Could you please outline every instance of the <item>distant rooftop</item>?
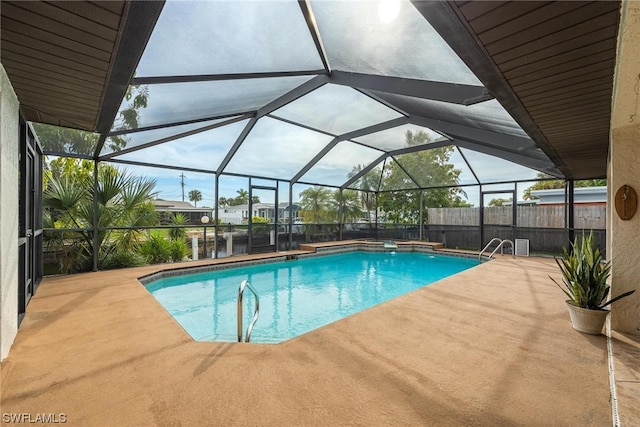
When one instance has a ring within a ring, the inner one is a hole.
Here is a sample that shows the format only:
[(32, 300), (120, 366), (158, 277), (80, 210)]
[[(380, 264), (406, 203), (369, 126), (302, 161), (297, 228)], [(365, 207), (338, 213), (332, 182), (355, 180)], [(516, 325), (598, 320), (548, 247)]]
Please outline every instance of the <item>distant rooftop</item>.
[[(574, 203), (579, 204), (584, 204), (588, 203), (595, 204), (606, 203), (607, 199), (607, 186), (601, 186), (599, 187), (582, 187), (574, 188)], [(540, 205), (557, 204), (565, 204), (565, 189), (545, 189), (543, 190), (531, 190), (531, 196), (539, 197), (538, 204)]]
[(194, 206), (189, 202), (178, 201), (174, 201), (158, 199), (155, 199), (151, 202), (158, 208), (163, 208), (169, 210), (185, 210), (210, 211), (212, 208), (205, 206), (198, 207)]

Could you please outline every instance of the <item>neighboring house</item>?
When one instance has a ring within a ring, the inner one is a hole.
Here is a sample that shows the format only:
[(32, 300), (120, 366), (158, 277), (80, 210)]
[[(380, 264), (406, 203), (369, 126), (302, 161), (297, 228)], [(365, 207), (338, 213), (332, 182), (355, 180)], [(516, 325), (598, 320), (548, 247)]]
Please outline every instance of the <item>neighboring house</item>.
[(208, 207), (194, 207), (190, 202), (173, 201), (157, 199), (152, 201), (160, 217), (161, 223), (165, 224), (169, 222), (169, 215), (177, 213), (181, 213), (187, 216), (190, 225), (197, 225), (202, 223), (201, 218), (206, 215), (211, 220), (212, 216), (212, 208)]
[(288, 202), (279, 203), (279, 218), (281, 223), (289, 223), (290, 214), (289, 212), (291, 209), (292, 213), (293, 223), (301, 222), (300, 216), (299, 207), (297, 203), (289, 204)]
[(218, 210), (218, 217), (221, 224), (232, 224), (237, 225), (247, 223), (248, 213), (248, 207), (247, 203), (242, 205), (237, 205), (233, 206), (221, 207)]
[[(218, 217), (221, 224), (248, 224), (249, 215), (249, 204), (243, 204), (241, 205), (237, 205), (224, 207), (220, 207), (218, 213)], [(274, 212), (274, 203), (254, 203), (252, 206), (252, 217), (259, 217), (268, 219), (273, 222), (275, 217)]]
[[(574, 227), (577, 229), (606, 229), (607, 187), (602, 186), (600, 187), (584, 187), (574, 188)], [(555, 209), (553, 207), (563, 207), (559, 209), (564, 209), (565, 203), (565, 189), (549, 189), (547, 190), (532, 190), (530, 195), (540, 197), (536, 200), (541, 208)]]
[[(248, 223), (249, 215), (249, 204), (245, 204), (233, 206), (220, 207), (218, 213), (218, 217), (221, 224), (232, 224), (236, 225)], [(253, 203), (251, 217), (259, 217), (268, 219), (274, 223), (276, 210), (274, 203)], [(284, 223), (288, 222), (290, 208), (288, 203), (279, 203), (278, 212), (279, 223)], [(292, 204), (294, 222), (299, 219), (298, 207), (297, 204)]]
[[(587, 205), (601, 205), (606, 206), (607, 198), (607, 186), (601, 186), (599, 187), (580, 187), (574, 188), (574, 204)], [(556, 189), (534, 190), (531, 191), (531, 196), (540, 198), (536, 200), (538, 205), (565, 205), (565, 189), (561, 189)]]

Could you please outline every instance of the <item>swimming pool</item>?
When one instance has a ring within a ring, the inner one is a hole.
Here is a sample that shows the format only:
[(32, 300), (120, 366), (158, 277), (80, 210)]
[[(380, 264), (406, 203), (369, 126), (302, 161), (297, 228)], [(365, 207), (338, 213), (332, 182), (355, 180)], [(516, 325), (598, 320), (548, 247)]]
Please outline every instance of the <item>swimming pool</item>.
[[(163, 278), (145, 285), (148, 290), (196, 341), (237, 341), (237, 308), (238, 288), (242, 280), (248, 280), (258, 292), (260, 301), (260, 315), (251, 335), (251, 343), (278, 343), (300, 335), (479, 264), (477, 260), (473, 259), (411, 252), (407, 253), (373, 252), (356, 251), (335, 255), (320, 256), (292, 261), (286, 261)], [(253, 313), (254, 299), (250, 292), (244, 292), (243, 321), (245, 332)]]

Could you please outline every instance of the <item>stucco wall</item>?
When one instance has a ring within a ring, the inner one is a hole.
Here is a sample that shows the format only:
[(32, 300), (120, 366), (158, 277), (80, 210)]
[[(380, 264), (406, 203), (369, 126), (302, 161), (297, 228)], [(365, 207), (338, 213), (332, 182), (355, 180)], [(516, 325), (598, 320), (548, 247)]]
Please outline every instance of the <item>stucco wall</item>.
[(4, 69), (0, 64), (0, 305), (0, 359), (4, 359), (7, 355), (17, 333), (18, 254), (18, 193), (19, 159), (18, 148), (19, 128), (18, 101)]
[(640, 196), (640, 54), (640, 1), (623, 2), (619, 35), (618, 56), (615, 75), (608, 176), (609, 189), (608, 194), (608, 202), (611, 207), (608, 211), (608, 252), (612, 262), (612, 292), (614, 296), (632, 289), (638, 290), (632, 296), (616, 302), (612, 308), (612, 328), (622, 332), (640, 334), (640, 232), (640, 212), (636, 212), (635, 216), (630, 220), (622, 221), (615, 211), (614, 204), (615, 194), (622, 185), (630, 185)]

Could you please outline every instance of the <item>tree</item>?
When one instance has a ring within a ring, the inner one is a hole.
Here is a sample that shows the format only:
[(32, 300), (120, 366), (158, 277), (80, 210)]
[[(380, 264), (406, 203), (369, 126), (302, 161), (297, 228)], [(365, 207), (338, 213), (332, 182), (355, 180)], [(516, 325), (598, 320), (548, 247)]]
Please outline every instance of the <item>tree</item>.
[(316, 224), (328, 222), (333, 218), (335, 218), (335, 211), (334, 196), (332, 191), (326, 188), (318, 186), (314, 186), (306, 189), (299, 194), (300, 198), (300, 202), (299, 206), (301, 216), (304, 222)]
[[(355, 222), (362, 217), (361, 198), (359, 192), (355, 190), (343, 190), (342, 195), (342, 220), (345, 222)], [(334, 193), (334, 206), (340, 206), (340, 193), (337, 189)]]
[(512, 199), (510, 198), (507, 199), (503, 198), (494, 198), (489, 201), (488, 206), (505, 206), (505, 203), (508, 202), (512, 202)]
[[(377, 192), (380, 182), (382, 173), (382, 169), (378, 167), (375, 167), (363, 175), (359, 180), (358, 185), (361, 205), (367, 213), (367, 217), (371, 219), (371, 212), (376, 209), (376, 198), (375, 193)], [(364, 165), (356, 165), (347, 177), (352, 178), (364, 169)]]
[[(81, 130), (61, 127), (39, 123), (33, 123), (34, 129), (43, 147), (44, 151), (63, 154), (67, 153), (87, 155), (93, 155), (95, 151), (100, 138), (99, 134)], [(138, 122), (140, 110), (147, 107), (149, 91), (147, 86), (130, 86), (125, 95), (125, 100), (130, 101), (126, 109), (121, 110), (116, 119), (116, 126), (118, 130), (138, 128)], [(126, 147), (129, 140), (125, 135), (107, 137), (105, 143), (111, 151), (119, 151)]]
[(536, 178), (543, 181), (539, 181), (524, 190), (523, 195), (523, 200), (532, 200), (540, 198), (531, 195), (531, 191), (535, 190), (554, 189), (565, 188), (565, 181), (556, 179), (554, 180), (542, 180), (543, 179), (552, 177), (550, 175), (540, 172), (536, 175)]
[(194, 204), (197, 208), (197, 202), (202, 200), (202, 193), (198, 190), (194, 189), (194, 190), (189, 191), (188, 195), (190, 201), (194, 202)]
[[(396, 222), (417, 222), (419, 218), (421, 191), (418, 187), (430, 189), (422, 192), (423, 207), (451, 207), (470, 206), (462, 197), (467, 195), (458, 187), (461, 170), (455, 168), (449, 159), (454, 150), (454, 147), (439, 147), (422, 151), (397, 156), (384, 169), (382, 179), (382, 189), (387, 191), (381, 193), (379, 197), (379, 206), (387, 214), (387, 219)], [(407, 130), (405, 146), (409, 147), (428, 143), (430, 139), (428, 134), (421, 131), (414, 133)], [(417, 190), (411, 192), (412, 187)]]
[(131, 85), (128, 89), (125, 95), (124, 100), (128, 102), (127, 108), (121, 111), (115, 121), (114, 126), (117, 130), (122, 130), (135, 129), (139, 127), (140, 110), (147, 107), (148, 104), (149, 92), (148, 86), (144, 85)]
[(579, 180), (574, 183), (576, 187), (589, 187), (606, 186), (607, 184), (607, 180), (605, 179), (591, 179), (589, 180)]
[(100, 135), (95, 133), (74, 129), (39, 123), (33, 123), (34, 129), (45, 151), (59, 153), (70, 153), (86, 155), (93, 155), (99, 139)]
[[(220, 206), (235, 206), (247, 204), (249, 203), (249, 195), (248, 191), (240, 188), (237, 192), (238, 196), (232, 198), (228, 198), (220, 197), (219, 202)], [(259, 196), (252, 196), (252, 203), (260, 203), (260, 199)]]
[(94, 165), (93, 161), (87, 160), (79, 160), (74, 158), (64, 157), (60, 157), (44, 163), (43, 168), (43, 179), (42, 188), (46, 189), (50, 180), (54, 177), (58, 179), (64, 176), (70, 177), (79, 182), (91, 178), (93, 173)]
[[(56, 228), (70, 228), (87, 229), (87, 231), (75, 231), (65, 237), (72, 238), (73, 244), (61, 266), (64, 272), (84, 271), (90, 269), (94, 251), (93, 228), (94, 203), (93, 174), (87, 175), (82, 171), (82, 161), (77, 161), (77, 167), (74, 171), (67, 163), (68, 173), (56, 174), (51, 173), (47, 186), (43, 191), (44, 219)], [(96, 198), (98, 227), (103, 228), (126, 226), (146, 226), (158, 224), (158, 218), (152, 201), (154, 194), (155, 181), (144, 177), (139, 177), (101, 163), (98, 170)], [(110, 230), (99, 230), (97, 242), (99, 267), (108, 256), (117, 251), (124, 252), (136, 250), (138, 244), (139, 230), (129, 229), (116, 231)]]
[(235, 200), (234, 205), (248, 204), (249, 198), (248, 192), (247, 191), (243, 189), (239, 189), (238, 191), (237, 189), (238, 196), (233, 200)]

